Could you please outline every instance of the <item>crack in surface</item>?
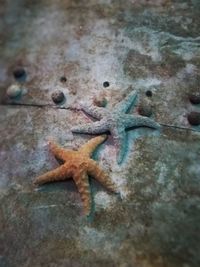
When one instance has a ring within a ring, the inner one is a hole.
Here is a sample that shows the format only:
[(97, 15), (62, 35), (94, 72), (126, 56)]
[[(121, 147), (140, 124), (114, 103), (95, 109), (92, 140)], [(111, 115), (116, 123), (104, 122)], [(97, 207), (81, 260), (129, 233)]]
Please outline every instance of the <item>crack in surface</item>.
[(74, 111), (78, 109), (71, 107), (58, 106), (49, 104), (36, 104), (20, 103), (1, 103), (0, 106), (10, 106), (8, 107), (14, 106), (18, 106), (33, 107), (45, 108), (46, 107), (54, 109), (61, 109), (72, 110)]
[[(46, 108), (59, 109), (64, 110), (79, 111), (79, 109), (71, 106), (67, 107), (57, 106), (49, 104), (37, 104), (19, 103), (1, 103), (0, 106), (22, 106), (29, 107)], [(185, 127), (181, 126), (173, 125), (168, 124), (160, 123), (161, 126), (168, 128), (184, 130), (188, 130), (194, 132), (200, 132), (200, 130), (192, 128)]]
[(179, 126), (167, 124), (159, 123), (160, 125), (167, 128), (171, 128), (183, 130), (188, 130), (194, 132), (198, 132), (196, 133), (200, 132), (200, 130), (191, 128), (183, 127), (184, 126)]

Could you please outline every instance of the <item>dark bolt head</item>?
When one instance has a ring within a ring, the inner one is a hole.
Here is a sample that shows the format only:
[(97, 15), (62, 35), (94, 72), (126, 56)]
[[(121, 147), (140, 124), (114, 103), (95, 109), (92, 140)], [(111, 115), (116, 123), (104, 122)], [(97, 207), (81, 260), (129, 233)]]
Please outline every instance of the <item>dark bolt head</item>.
[(51, 96), (52, 99), (54, 103), (58, 104), (64, 101), (65, 97), (63, 92), (59, 90), (58, 90), (54, 92), (53, 92)]
[(190, 124), (196, 126), (200, 125), (200, 112), (191, 112), (187, 115), (189, 116), (187, 117)]
[(138, 111), (141, 116), (143, 116), (150, 117), (152, 114), (152, 109), (150, 105), (141, 105), (138, 107)]
[(196, 92), (198, 93), (193, 93), (189, 95), (189, 99), (192, 104), (200, 104), (200, 92)]
[(148, 97), (152, 97), (152, 91), (151, 90), (147, 90), (146, 93), (147, 98)]
[(60, 78), (60, 82), (65, 83), (67, 80), (68, 79), (64, 76), (63, 76), (61, 77)]

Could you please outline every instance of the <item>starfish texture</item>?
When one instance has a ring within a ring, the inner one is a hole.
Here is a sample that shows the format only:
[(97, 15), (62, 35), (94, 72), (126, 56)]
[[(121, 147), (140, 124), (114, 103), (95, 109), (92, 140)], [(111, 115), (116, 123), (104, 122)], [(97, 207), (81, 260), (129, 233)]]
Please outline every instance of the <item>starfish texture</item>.
[(117, 161), (119, 165), (123, 160), (126, 148), (126, 133), (125, 131), (127, 128), (146, 127), (157, 129), (161, 126), (156, 122), (149, 118), (139, 115), (127, 114), (130, 108), (133, 104), (137, 97), (136, 91), (132, 91), (125, 99), (117, 104), (112, 108), (106, 108), (98, 107), (90, 105), (90, 106), (81, 105), (81, 109), (90, 115), (99, 120), (97, 121), (78, 126), (72, 128), (72, 132), (78, 133), (101, 134), (109, 131), (113, 137), (115, 145), (117, 148)]
[(106, 135), (104, 135), (93, 138), (81, 147), (76, 151), (65, 149), (60, 147), (56, 144), (49, 141), (50, 149), (56, 158), (64, 162), (64, 164), (59, 167), (40, 176), (35, 179), (34, 184), (39, 185), (44, 184), (49, 182), (65, 180), (72, 178), (76, 185), (81, 196), (84, 208), (84, 214), (89, 215), (91, 211), (91, 200), (89, 186), (89, 182), (88, 175), (92, 176), (112, 192), (116, 192), (116, 188), (107, 173), (102, 170), (94, 160), (90, 158), (96, 147), (100, 144), (106, 139)]

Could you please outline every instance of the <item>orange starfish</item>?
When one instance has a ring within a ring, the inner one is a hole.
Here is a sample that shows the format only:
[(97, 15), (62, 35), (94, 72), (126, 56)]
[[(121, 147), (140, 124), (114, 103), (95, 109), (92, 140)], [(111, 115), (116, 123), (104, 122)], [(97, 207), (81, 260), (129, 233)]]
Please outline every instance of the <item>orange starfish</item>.
[(56, 144), (49, 141), (50, 149), (56, 158), (63, 161), (65, 163), (59, 167), (40, 176), (35, 179), (34, 184), (39, 185), (50, 182), (64, 180), (72, 178), (75, 182), (82, 199), (84, 208), (84, 212), (87, 216), (91, 211), (91, 200), (89, 186), (88, 175), (89, 175), (95, 178), (106, 187), (111, 191), (116, 192), (116, 188), (107, 174), (107, 173), (102, 170), (94, 160), (90, 158), (93, 152), (99, 144), (100, 144), (106, 139), (106, 135), (104, 135), (93, 138), (76, 151), (65, 149), (60, 147)]

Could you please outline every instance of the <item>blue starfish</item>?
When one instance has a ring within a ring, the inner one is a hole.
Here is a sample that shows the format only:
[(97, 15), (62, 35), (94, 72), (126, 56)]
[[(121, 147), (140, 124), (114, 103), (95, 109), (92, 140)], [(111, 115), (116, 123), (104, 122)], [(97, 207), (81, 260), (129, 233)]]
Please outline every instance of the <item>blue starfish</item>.
[(151, 119), (144, 117), (140, 115), (126, 114), (135, 101), (137, 97), (136, 91), (132, 91), (126, 98), (117, 104), (112, 108), (103, 108), (90, 105), (90, 106), (81, 105), (81, 109), (93, 117), (99, 120), (99, 121), (88, 123), (78, 126), (72, 128), (72, 132), (78, 133), (101, 134), (109, 131), (113, 137), (115, 146), (117, 147), (117, 161), (119, 165), (123, 160), (126, 149), (126, 129), (130, 128), (143, 127), (145, 126), (150, 128), (159, 129), (160, 125)]

